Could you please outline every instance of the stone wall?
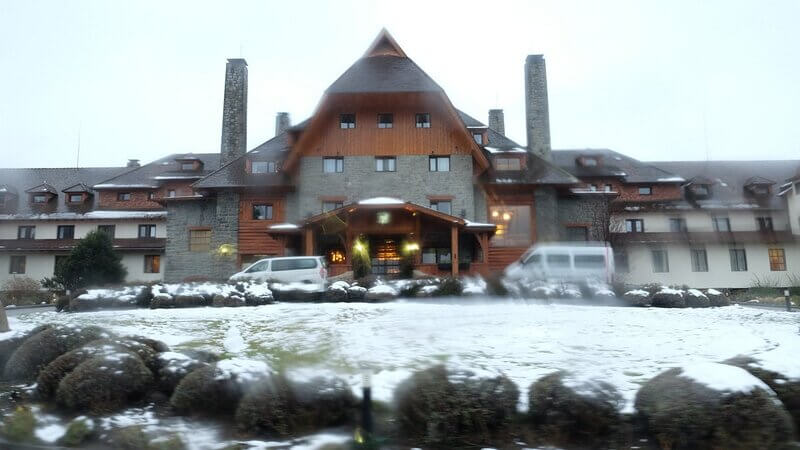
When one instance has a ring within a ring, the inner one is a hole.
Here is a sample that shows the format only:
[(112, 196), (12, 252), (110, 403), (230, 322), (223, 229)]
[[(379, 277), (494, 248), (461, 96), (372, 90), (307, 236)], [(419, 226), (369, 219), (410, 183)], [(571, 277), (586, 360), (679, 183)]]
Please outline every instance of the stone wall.
[(226, 66), (221, 142), (221, 166), (245, 154), (246, 150), (247, 104), (248, 77), (247, 64), (244, 59), (228, 59)]
[(536, 231), (535, 241), (540, 242), (550, 242), (560, 240), (558, 213), (558, 200), (555, 188), (547, 186), (541, 186), (536, 188), (534, 192)]
[(344, 169), (342, 173), (323, 173), (322, 157), (302, 157), (298, 173), (296, 203), (294, 208), (295, 199), (287, 198), (287, 220), (291, 223), (303, 218), (321, 213), (322, 202), (320, 196), (341, 196), (352, 202), (373, 197), (393, 197), (428, 207), (430, 203), (428, 196), (452, 196), (452, 215), (460, 216), (463, 210), (466, 219), (476, 220), (473, 193), (473, 170), (472, 155), (450, 155), (450, 172), (430, 172), (428, 166), (428, 156), (397, 156), (395, 172), (375, 172), (375, 160), (373, 156), (360, 156), (344, 157)]
[(551, 152), (548, 98), (545, 61), (542, 55), (530, 55), (526, 58), (525, 67), (525, 94), (526, 116), (527, 144), (528, 148), (535, 153), (547, 159), (551, 159)]
[(557, 200), (558, 204), (558, 232), (559, 240), (567, 240), (567, 234), (566, 226), (571, 224), (577, 226), (582, 226), (584, 225), (589, 227), (589, 240), (607, 240), (608, 234), (603, 232), (603, 228), (607, 226), (607, 222), (604, 218), (608, 218), (607, 206), (605, 198), (599, 195), (590, 197), (572, 198), (561, 197)]
[[(215, 199), (208, 199), (193, 201), (181, 201), (168, 203), (166, 252), (168, 256), (164, 271), (164, 279), (168, 282), (178, 282), (188, 278), (200, 277), (218, 280), (226, 279), (238, 270), (235, 257), (222, 257), (213, 252), (224, 244), (237, 244), (239, 197), (237, 193), (223, 192)], [(193, 252), (189, 250), (189, 231), (190, 227), (208, 227), (212, 229), (211, 252)]]

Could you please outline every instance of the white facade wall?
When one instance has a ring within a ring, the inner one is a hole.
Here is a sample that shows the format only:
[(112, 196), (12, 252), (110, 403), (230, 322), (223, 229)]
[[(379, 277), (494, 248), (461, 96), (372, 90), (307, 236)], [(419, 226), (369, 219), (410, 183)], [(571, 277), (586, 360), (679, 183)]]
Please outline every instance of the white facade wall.
[(796, 235), (800, 235), (800, 180), (794, 182), (791, 190), (784, 195), (786, 195), (788, 215), (791, 227), (792, 233)]
[[(56, 255), (51, 253), (0, 253), (0, 286), (6, 281), (15, 277), (29, 277), (40, 282), (44, 277), (52, 277), (54, 273)], [(126, 252), (121, 254), (122, 258), (122, 263), (128, 272), (126, 282), (132, 283), (139, 282), (154, 282), (163, 280), (163, 273), (166, 262), (166, 256), (157, 252)], [(25, 274), (9, 274), (11, 255), (26, 255), (26, 267)], [(160, 255), (160, 273), (144, 273), (144, 267), (145, 255)]]
[(786, 211), (717, 210), (711, 209), (707, 210), (679, 210), (667, 212), (627, 212), (614, 215), (612, 228), (615, 232), (624, 230), (624, 220), (629, 219), (644, 219), (644, 232), (670, 232), (669, 218), (682, 218), (686, 220), (687, 227), (689, 232), (714, 232), (712, 217), (728, 217), (732, 231), (758, 231), (756, 217), (772, 217), (774, 231), (789, 230), (789, 217)]
[(147, 220), (135, 221), (82, 221), (6, 221), (0, 222), (0, 239), (17, 239), (18, 227), (23, 226), (36, 226), (35, 235), (35, 239), (57, 239), (57, 226), (64, 225), (75, 225), (75, 239), (84, 238), (86, 234), (97, 229), (99, 225), (115, 225), (115, 239), (134, 239), (138, 238), (138, 226), (148, 224), (156, 224), (156, 238), (166, 238), (166, 223), (162, 221)]
[[(786, 286), (790, 275), (800, 276), (800, 245), (793, 243), (780, 243), (776, 244), (743, 244), (734, 248), (745, 248), (747, 261), (747, 271), (732, 271), (731, 266), (729, 249), (735, 247), (724, 244), (705, 245), (708, 263), (708, 272), (692, 272), (690, 248), (697, 248), (701, 246), (689, 246), (685, 244), (670, 244), (662, 246), (654, 246), (639, 244), (626, 246), (629, 269), (628, 273), (618, 272), (617, 275), (620, 280), (633, 284), (641, 284), (658, 283), (666, 285), (687, 285), (693, 288), (746, 288), (754, 286), (759, 280), (775, 286)], [(786, 271), (771, 271), (768, 255), (769, 248), (784, 248), (786, 260)], [(669, 273), (655, 273), (651, 251), (656, 248), (668, 250)]]

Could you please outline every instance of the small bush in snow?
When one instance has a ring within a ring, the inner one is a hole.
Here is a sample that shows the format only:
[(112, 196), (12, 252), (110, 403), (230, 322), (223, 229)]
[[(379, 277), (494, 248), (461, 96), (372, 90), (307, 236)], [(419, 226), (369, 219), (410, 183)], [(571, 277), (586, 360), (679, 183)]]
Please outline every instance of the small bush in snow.
[(710, 306), (710, 302), (708, 297), (700, 291), (696, 289), (687, 289), (685, 296), (686, 306), (695, 308), (702, 307), (706, 307)]
[(3, 368), (5, 367), (6, 362), (11, 356), (29, 337), (33, 336), (46, 329), (51, 327), (51, 325), (47, 324), (45, 325), (41, 325), (27, 332), (16, 337), (0, 340), (0, 379), (2, 379)]
[(256, 430), (272, 434), (287, 436), (345, 424), (352, 421), (357, 403), (348, 384), (340, 379), (329, 379), (320, 377), (304, 382), (291, 381), (282, 375), (274, 375), (259, 383), (241, 399), (235, 415), (236, 423), (242, 430), (250, 432)]
[(201, 367), (189, 373), (177, 385), (170, 399), (171, 406), (177, 410), (183, 412), (212, 414), (229, 413), (234, 412), (243, 393), (249, 388), (269, 376), (267, 365), (259, 362), (244, 360), (230, 359), (219, 361), (207, 367)]
[(646, 307), (651, 305), (651, 295), (648, 291), (640, 289), (636, 289), (625, 292), (623, 299), (629, 306)]
[(649, 434), (654, 437), (661, 448), (713, 448), (724, 449), (783, 448), (793, 440), (793, 434), (791, 418), (773, 392), (762, 382), (741, 369), (720, 364), (702, 364), (695, 367), (671, 369), (658, 375), (643, 385), (636, 397), (635, 406)]
[(651, 296), (651, 302), (652, 306), (666, 308), (682, 308), (686, 307), (686, 302), (684, 298), (684, 292), (680, 290), (663, 287)]
[(487, 288), (487, 294), (493, 296), (497, 296), (504, 297), (509, 296), (509, 291), (507, 287), (504, 279), (501, 274), (495, 274), (486, 278)]
[(34, 436), (34, 432), (36, 425), (36, 419), (29, 406), (18, 406), (13, 412), (5, 418), (2, 430), (3, 435), (10, 440), (18, 442), (32, 440)]
[(348, 299), (351, 301), (364, 301), (367, 289), (361, 286), (354, 285), (349, 287), (347, 291), (348, 291)]
[(531, 385), (529, 391), (530, 421), (539, 432), (558, 444), (583, 446), (592, 445), (596, 446), (602, 442), (608, 442), (620, 430), (622, 422), (620, 411), (623, 401), (622, 397), (614, 387), (606, 382), (594, 380), (574, 380), (567, 372), (556, 372), (542, 378)]
[(93, 436), (95, 429), (94, 424), (91, 419), (85, 416), (79, 416), (70, 422), (67, 427), (65, 433), (59, 440), (59, 444), (69, 447), (77, 447)]
[(463, 285), (461, 281), (457, 278), (448, 277), (441, 280), (437, 290), (433, 292), (433, 295), (439, 297), (451, 297), (460, 296), (463, 291)]
[(763, 368), (757, 359), (745, 356), (739, 356), (723, 361), (723, 364), (732, 365), (743, 369), (762, 381), (767, 385), (775, 392), (794, 420), (796, 430), (800, 430), (800, 380)]
[(709, 300), (711, 306), (715, 306), (719, 307), (724, 306), (730, 306), (730, 301), (728, 297), (720, 291), (713, 289), (707, 289), (705, 293)]

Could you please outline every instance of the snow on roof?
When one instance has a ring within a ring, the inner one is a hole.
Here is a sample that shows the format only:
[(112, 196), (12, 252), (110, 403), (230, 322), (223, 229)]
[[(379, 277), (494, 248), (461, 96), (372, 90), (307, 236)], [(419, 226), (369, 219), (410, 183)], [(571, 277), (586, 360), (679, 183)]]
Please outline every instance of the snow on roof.
[(404, 204), (404, 201), (396, 198), (386, 197), (375, 197), (358, 201), (358, 204), (363, 205), (387, 205)]
[(525, 149), (519, 147), (515, 147), (507, 149), (502, 149), (495, 147), (488, 146), (484, 147), (484, 149), (493, 154), (498, 153), (526, 153)]
[(487, 125), (470, 125), (466, 127), (469, 129), (489, 128), (488, 127)]
[(604, 190), (585, 188), (571, 188), (570, 191), (577, 194), (618, 194), (618, 191), (610, 190)]
[(669, 177), (659, 178), (655, 181), (662, 182), (682, 182), (686, 181), (683, 177), (675, 176), (673, 177)]
[(67, 212), (60, 213), (40, 214), (0, 214), (0, 220), (18, 220), (22, 219), (27, 220), (97, 220), (101, 219), (105, 220), (118, 219), (155, 219), (166, 218), (167, 211), (112, 211), (91, 211), (83, 214)]
[(275, 224), (270, 226), (269, 228), (272, 229), (279, 229), (277, 230), (284, 229), (298, 229), (299, 227), (298, 225), (290, 223), (278, 223), (280, 224)]
[(152, 179), (157, 180), (172, 180), (191, 179), (195, 179), (202, 178), (202, 174), (195, 174), (191, 175), (160, 175), (152, 177)]
[(160, 187), (156, 185), (144, 184), (121, 184), (105, 183), (103, 184), (97, 184), (92, 187), (95, 189), (155, 189)]
[(496, 225), (492, 223), (488, 223), (474, 222), (469, 220), (465, 220), (466, 224), (465, 226), (470, 227), (492, 227), (496, 226)]
[(681, 368), (682, 372), (680, 376), (687, 378), (704, 385), (714, 390), (733, 393), (740, 392), (748, 393), (756, 389), (761, 389), (769, 393), (773, 392), (766, 384), (745, 370), (738, 367), (717, 363), (699, 363)]

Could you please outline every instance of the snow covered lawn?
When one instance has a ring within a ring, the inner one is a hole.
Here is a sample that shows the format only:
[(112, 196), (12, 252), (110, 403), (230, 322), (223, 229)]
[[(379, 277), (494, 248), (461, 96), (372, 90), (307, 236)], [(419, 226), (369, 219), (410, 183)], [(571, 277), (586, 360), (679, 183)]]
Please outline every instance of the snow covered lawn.
[(174, 348), (203, 348), (231, 357), (263, 360), (271, 369), (286, 368), (298, 378), (320, 371), (338, 372), (351, 382), (355, 391), (360, 391), (361, 368), (368, 367), (374, 371), (375, 399), (390, 400), (393, 387), (415, 370), (439, 363), (480, 372), (503, 372), (516, 382), (522, 391), (522, 408), (526, 407), (527, 387), (540, 377), (558, 369), (570, 370), (580, 377), (597, 377), (618, 386), (630, 405), (640, 384), (668, 368), (689, 364), (716, 362), (741, 354), (763, 358), (788, 376), (800, 378), (800, 359), (789, 355), (800, 346), (799, 315), (737, 306), (705, 309), (671, 309), (531, 304), (521, 301), (470, 298), (461, 302), (425, 300), (374, 304), (363, 303), (277, 304), (246, 308), (205, 308), (111, 311), (78, 314), (32, 313), (10, 318), (12, 329), (26, 329), (42, 323), (94, 324), (125, 334), (139, 334), (165, 341)]

